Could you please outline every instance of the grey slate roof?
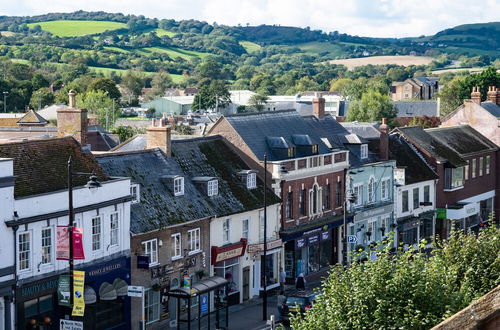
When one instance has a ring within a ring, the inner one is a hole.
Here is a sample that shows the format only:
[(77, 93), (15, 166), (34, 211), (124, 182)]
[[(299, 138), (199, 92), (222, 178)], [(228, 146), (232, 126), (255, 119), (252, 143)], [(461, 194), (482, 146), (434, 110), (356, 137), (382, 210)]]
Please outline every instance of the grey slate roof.
[(145, 134), (138, 134), (120, 144), (112, 149), (111, 148), (112, 151), (121, 152), (126, 152), (142, 150), (146, 149), (147, 143), (147, 139)]
[[(259, 160), (264, 160), (264, 154), (267, 154), (268, 160), (273, 161), (284, 159), (273, 153), (267, 142), (266, 137), (283, 137), (289, 146), (294, 146), (292, 135), (297, 134), (304, 135), (308, 135), (313, 143), (318, 145), (318, 154), (325, 154), (330, 153), (329, 149), (321, 140), (320, 136), (309, 126), (305, 122), (298, 112), (294, 110), (288, 111), (279, 111), (255, 113), (250, 114), (226, 116), (225, 118), (238, 133)], [(304, 156), (297, 151), (296, 157), (300, 157)]]
[(396, 117), (405, 117), (424, 116), (433, 117), (438, 116), (438, 103), (435, 101), (396, 101), (392, 104), (397, 108), (398, 112)]
[(345, 128), (351, 133), (358, 135), (367, 140), (378, 140), (380, 137), (380, 132), (378, 128), (381, 124), (377, 123), (355, 122), (342, 122), (341, 125)]
[(482, 107), (487, 111), (494, 116), (498, 118), (500, 118), (500, 106), (495, 103), (496, 102), (487, 101), (485, 102), (481, 102), (481, 107)]

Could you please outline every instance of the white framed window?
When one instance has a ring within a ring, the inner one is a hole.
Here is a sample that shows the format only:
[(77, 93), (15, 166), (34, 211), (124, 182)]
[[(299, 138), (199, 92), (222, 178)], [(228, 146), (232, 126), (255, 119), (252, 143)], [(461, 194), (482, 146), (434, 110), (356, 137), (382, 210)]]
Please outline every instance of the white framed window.
[(172, 245), (172, 259), (177, 259), (182, 258), (182, 248), (181, 235), (180, 233), (176, 233), (171, 235)]
[(368, 158), (368, 145), (366, 144), (362, 144), (360, 148), (360, 155), (361, 159), (365, 159)]
[(31, 232), (23, 232), (18, 234), (18, 266), (19, 270), (29, 270), (31, 267)]
[(250, 189), (256, 188), (256, 173), (249, 173), (246, 178), (247, 188)]
[(147, 255), (149, 258), (149, 265), (152, 266), (158, 264), (158, 240), (156, 239), (152, 239), (147, 241), (142, 242), (143, 247), (144, 255)]
[(184, 195), (184, 177), (174, 178), (174, 196), (179, 196)]
[(145, 311), (146, 323), (149, 324), (159, 320), (160, 318), (160, 291), (149, 289), (144, 293), (145, 297), (144, 304)]
[(368, 188), (368, 203), (374, 203), (375, 201), (375, 180), (373, 177), (369, 179)]
[(242, 222), (242, 238), (248, 239), (249, 235), (249, 220), (247, 219), (243, 219)]
[(118, 245), (119, 243), (119, 217), (118, 212), (116, 212), (110, 214), (110, 244), (111, 246)]
[(373, 238), (375, 234), (376, 228), (376, 223), (378, 222), (374, 221), (369, 221), (368, 224), (368, 229), (367, 231), (371, 232), (371, 237)]
[(50, 264), (52, 261), (52, 229), (49, 227), (42, 229), (41, 234), (42, 256), (42, 264)]
[(97, 251), (101, 249), (102, 244), (102, 240), (101, 233), (102, 233), (101, 226), (101, 217), (99, 216), (95, 216), (97, 217), (92, 218), (92, 251)]
[(207, 192), (208, 196), (213, 196), (218, 195), (218, 180), (209, 180), (207, 186)]
[(477, 173), (476, 170), (476, 159), (474, 158), (473, 160), (472, 158), (471, 174), (471, 178), (476, 178)]
[(390, 179), (385, 179), (381, 181), (381, 198), (382, 200), (386, 200), (389, 199), (390, 189), (389, 191), (390, 183)]
[(353, 187), (353, 193), (355, 197), (355, 201), (353, 205), (355, 206), (359, 206), (363, 205), (363, 186), (361, 185), (357, 185)]
[(481, 157), (479, 159), (479, 176), (483, 176), (483, 163), (484, 159), (485, 158)]
[(134, 198), (131, 200), (131, 204), (139, 203), (140, 201), (140, 185), (138, 184), (131, 184), (130, 189), (130, 195)]
[(228, 243), (230, 239), (230, 219), (225, 219), (223, 222), (223, 241), (224, 243)]
[(197, 252), (201, 250), (200, 235), (200, 228), (196, 228), (188, 231), (188, 241), (190, 253), (192, 253)]
[(485, 162), (485, 173), (486, 175), (490, 174), (490, 169), (491, 157), (489, 154), (487, 157), (486, 155)]

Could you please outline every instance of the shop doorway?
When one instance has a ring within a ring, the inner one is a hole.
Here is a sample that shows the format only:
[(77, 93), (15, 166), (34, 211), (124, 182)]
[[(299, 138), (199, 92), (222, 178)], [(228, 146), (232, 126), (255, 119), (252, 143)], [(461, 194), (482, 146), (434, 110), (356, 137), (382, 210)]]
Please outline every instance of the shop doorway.
[(249, 299), (250, 294), (249, 290), (250, 292), (250, 269), (248, 266), (243, 268), (243, 284), (242, 282), (243, 290), (243, 301), (245, 301)]

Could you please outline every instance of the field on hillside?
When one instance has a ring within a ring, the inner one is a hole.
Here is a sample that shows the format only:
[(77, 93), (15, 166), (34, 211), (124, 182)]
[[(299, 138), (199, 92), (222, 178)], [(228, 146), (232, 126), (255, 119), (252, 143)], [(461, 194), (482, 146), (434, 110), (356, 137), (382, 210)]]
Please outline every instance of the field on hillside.
[(247, 41), (241, 41), (239, 42), (242, 47), (244, 47), (247, 52), (250, 53), (258, 50), (262, 48), (261, 47), (259, 44), (253, 42)]
[(432, 62), (433, 58), (429, 57), (419, 56), (369, 56), (371, 57), (355, 58), (348, 59), (334, 60), (328, 61), (329, 64), (339, 64), (344, 65), (350, 70), (354, 69), (355, 67), (367, 65), (377, 65), (392, 64), (404, 66), (415, 65), (426, 65)]
[[(104, 74), (102, 75), (108, 76), (110, 75), (113, 70), (117, 75), (125, 75), (125, 73), (129, 70), (117, 69), (113, 68), (99, 67), (89, 66), (89, 69)], [(170, 73), (171, 79), (172, 77), (173, 82), (178, 83), (183, 82), (181, 81), (185, 78), (181, 75), (179, 74), (174, 74)], [(136, 71), (137, 73), (142, 74), (146, 76), (151, 76), (156, 73), (152, 72)]]
[(325, 55), (323, 54), (327, 53), (334, 58), (338, 56), (343, 56), (344, 52), (340, 46), (335, 44), (315, 41), (316, 42), (311, 42), (299, 44), (295, 45), (302, 50), (309, 53), (320, 54)]
[(92, 34), (101, 33), (107, 30), (114, 30), (127, 27), (127, 24), (122, 23), (107, 21), (62, 20), (58, 20), (54, 21), (39, 22), (27, 24), (31, 28), (36, 25), (40, 25), (42, 29), (60, 37), (72, 37)]
[(192, 57), (198, 57), (203, 58), (212, 54), (195, 51), (189, 50), (173, 47), (165, 48), (167, 47), (147, 47), (145, 48), (138, 49), (139, 52), (146, 53), (154, 52), (159, 53), (165, 53), (173, 59), (179, 57), (188, 60)]
[(172, 37), (176, 34), (178, 33), (170, 31), (169, 31), (162, 29), (158, 28), (153, 30), (157, 35), (159, 37), (166, 35), (171, 38)]

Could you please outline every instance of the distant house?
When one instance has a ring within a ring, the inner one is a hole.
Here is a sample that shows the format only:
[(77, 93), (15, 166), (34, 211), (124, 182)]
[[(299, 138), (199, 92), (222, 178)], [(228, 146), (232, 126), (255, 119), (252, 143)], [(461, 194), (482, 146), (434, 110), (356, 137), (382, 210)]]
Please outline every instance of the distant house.
[(57, 110), (60, 109), (64, 109), (68, 108), (68, 106), (63, 104), (52, 104), (54, 105), (47, 106), (41, 110), (37, 111), (37, 113), (47, 120), (57, 120)]
[(0, 128), (4, 128), (39, 127), (43, 127), (47, 125), (48, 121), (43, 117), (37, 113), (33, 110), (29, 110), (28, 112), (22, 114), (14, 113), (10, 114), (6, 114), (0, 118)]
[(198, 88), (194, 87), (187, 87), (182, 91), (181, 91), (180, 95), (183, 96), (195, 96), (197, 94), (198, 90)]
[(402, 82), (393, 82), (391, 89), (391, 97), (393, 101), (401, 101), (410, 99), (431, 100), (438, 91), (438, 78), (434, 77), (414, 77), (406, 80)]
[(440, 110), (439, 109), (440, 106), (439, 101), (394, 101), (393, 104), (397, 110), (397, 114), (395, 120), (399, 126), (404, 126), (408, 125), (413, 118), (428, 118), (433, 120), (437, 123), (439, 123)]

